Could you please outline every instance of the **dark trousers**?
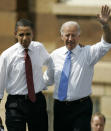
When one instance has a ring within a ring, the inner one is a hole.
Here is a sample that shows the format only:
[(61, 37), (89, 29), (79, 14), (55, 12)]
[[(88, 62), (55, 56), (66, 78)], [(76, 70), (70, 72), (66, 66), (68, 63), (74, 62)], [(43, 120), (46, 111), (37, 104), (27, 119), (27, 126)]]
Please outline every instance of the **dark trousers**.
[(48, 118), (46, 108), (46, 101), (44, 96), (41, 92), (37, 94), (36, 95), (36, 101), (37, 102), (33, 103), (25, 96), (19, 95), (10, 95), (7, 97), (7, 101), (5, 106), (6, 110), (6, 122), (7, 130), (10, 131), (26, 131), (26, 124), (27, 122), (28, 130), (31, 131), (48, 131)]
[(91, 120), (92, 112), (92, 102), (90, 97), (89, 97), (85, 99), (80, 101), (76, 100), (78, 101), (68, 102), (61, 102), (57, 100), (54, 101), (54, 131), (91, 131), (90, 120)]

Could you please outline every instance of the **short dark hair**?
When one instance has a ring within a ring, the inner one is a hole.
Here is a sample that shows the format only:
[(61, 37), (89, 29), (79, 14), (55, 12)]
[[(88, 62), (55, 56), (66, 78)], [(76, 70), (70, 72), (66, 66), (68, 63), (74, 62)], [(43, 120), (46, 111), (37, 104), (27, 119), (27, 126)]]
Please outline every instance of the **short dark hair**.
[(17, 32), (18, 25), (19, 26), (27, 26), (31, 27), (32, 31), (33, 29), (33, 25), (31, 21), (23, 18), (24, 19), (20, 19), (19, 22), (18, 20), (15, 26), (15, 32)]

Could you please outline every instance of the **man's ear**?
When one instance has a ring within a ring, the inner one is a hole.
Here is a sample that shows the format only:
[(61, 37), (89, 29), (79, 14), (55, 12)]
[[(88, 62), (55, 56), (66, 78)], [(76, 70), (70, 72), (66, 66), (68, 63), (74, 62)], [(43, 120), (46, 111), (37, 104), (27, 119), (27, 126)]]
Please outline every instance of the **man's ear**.
[(63, 40), (63, 34), (61, 34), (61, 40)]
[(17, 38), (17, 32), (14, 32), (15, 37)]
[(34, 36), (34, 32), (32, 30), (32, 40)]

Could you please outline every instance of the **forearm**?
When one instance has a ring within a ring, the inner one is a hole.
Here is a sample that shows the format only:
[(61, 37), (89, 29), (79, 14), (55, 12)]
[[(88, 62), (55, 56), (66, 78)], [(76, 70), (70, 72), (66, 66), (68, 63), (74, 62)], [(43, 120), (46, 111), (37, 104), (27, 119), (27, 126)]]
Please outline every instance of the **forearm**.
[(50, 72), (48, 69), (45, 73), (44, 71), (43, 79), (44, 77), (44, 82), (46, 86), (50, 86), (54, 84), (54, 82), (53, 71)]
[(4, 94), (4, 90), (5, 90), (7, 84), (5, 83), (8, 82), (7, 77), (8, 71), (7, 70), (8, 68), (6, 63), (7, 63), (5, 59), (4, 55), (3, 53), (0, 57), (0, 99), (2, 99)]
[(111, 43), (111, 31), (110, 27), (108, 23), (107, 23), (103, 25), (102, 24), (103, 32), (103, 37), (106, 42)]

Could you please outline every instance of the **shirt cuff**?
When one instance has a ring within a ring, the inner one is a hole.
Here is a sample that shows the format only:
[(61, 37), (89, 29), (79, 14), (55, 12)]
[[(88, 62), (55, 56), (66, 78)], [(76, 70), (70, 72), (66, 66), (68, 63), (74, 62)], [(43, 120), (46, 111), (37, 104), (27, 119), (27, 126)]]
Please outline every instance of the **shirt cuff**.
[(101, 40), (101, 42), (106, 45), (111, 47), (111, 43), (106, 42), (103, 37), (102, 35)]

